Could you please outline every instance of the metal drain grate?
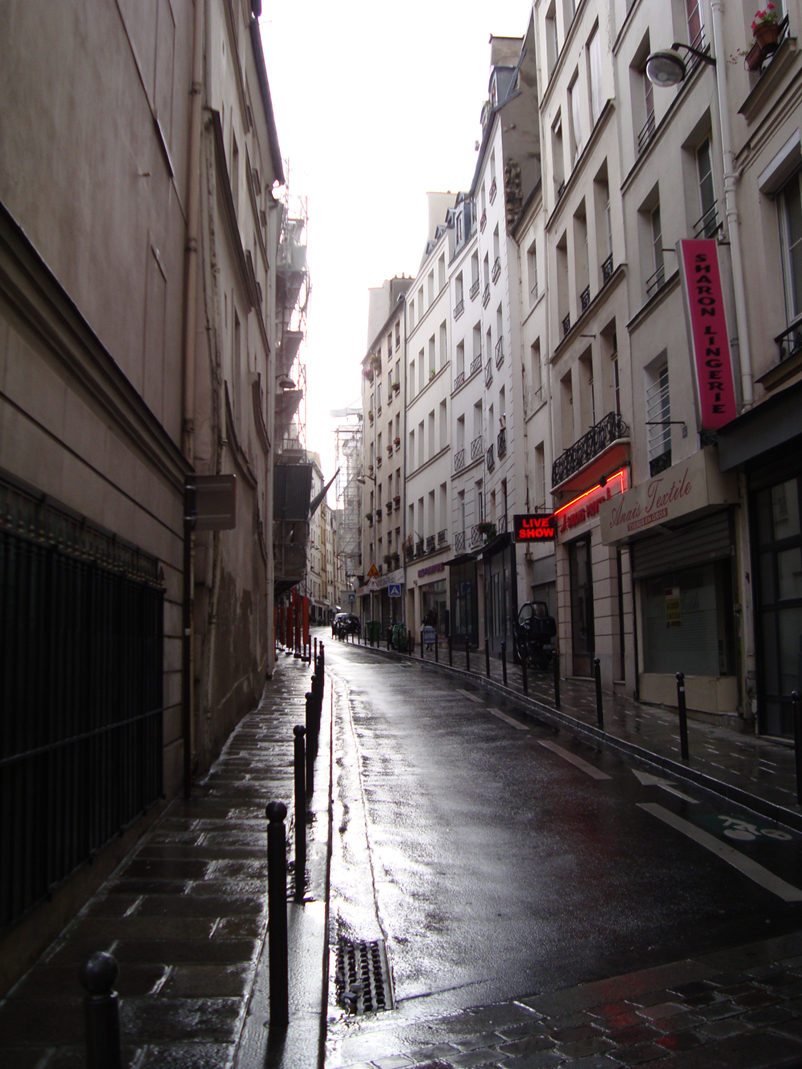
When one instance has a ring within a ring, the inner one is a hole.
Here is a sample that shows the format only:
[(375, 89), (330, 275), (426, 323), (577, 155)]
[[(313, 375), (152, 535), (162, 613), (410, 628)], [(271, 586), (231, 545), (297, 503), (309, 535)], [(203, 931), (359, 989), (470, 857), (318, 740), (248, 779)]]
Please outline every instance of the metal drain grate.
[(392, 982), (383, 940), (367, 942), (350, 940), (341, 936), (338, 941), (336, 959), (336, 991), (338, 1003), (351, 1014), (360, 1015), (394, 1008)]

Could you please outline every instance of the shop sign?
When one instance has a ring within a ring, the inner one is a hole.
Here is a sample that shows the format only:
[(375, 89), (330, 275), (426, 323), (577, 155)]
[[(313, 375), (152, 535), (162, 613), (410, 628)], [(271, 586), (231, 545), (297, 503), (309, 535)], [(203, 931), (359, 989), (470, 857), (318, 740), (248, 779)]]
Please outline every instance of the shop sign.
[(444, 561), (439, 563), (430, 565), (419, 569), (417, 573), (418, 578), (444, 571), (445, 569), (445, 565)]
[(627, 540), (654, 525), (658, 525), (690, 514), (710, 505), (731, 504), (737, 501), (737, 486), (731, 476), (724, 476), (718, 471), (714, 447), (709, 447), (694, 454), (689, 459), (667, 469), (648, 481), (628, 491), (613, 501), (602, 503), (600, 507), (602, 543), (609, 544)]
[(537, 541), (554, 541), (556, 534), (556, 526), (553, 514), (536, 513), (525, 515), (513, 515), (513, 522), (514, 540), (518, 542)]
[(717, 429), (734, 419), (737, 414), (733, 373), (723, 299), (718, 256), (718, 245), (715, 238), (679, 241), (679, 259), (681, 267), (689, 336), (694, 365), (700, 429)]
[(606, 480), (604, 485), (599, 484), (561, 507), (554, 514), (554, 520), (561, 535), (587, 520), (598, 515), (602, 504), (614, 496), (619, 496), (626, 490), (627, 482), (627, 471), (622, 468)]

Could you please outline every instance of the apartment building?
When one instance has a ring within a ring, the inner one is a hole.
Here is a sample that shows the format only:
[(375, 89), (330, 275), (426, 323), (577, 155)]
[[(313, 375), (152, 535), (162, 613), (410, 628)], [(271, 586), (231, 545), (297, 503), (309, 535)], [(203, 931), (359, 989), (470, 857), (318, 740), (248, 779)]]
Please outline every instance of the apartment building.
[(435, 619), (440, 634), (448, 634), (447, 561), (451, 555), (450, 516), (451, 429), (450, 417), (451, 369), (449, 335), (450, 306), (447, 269), (454, 236), (447, 223), (456, 197), (450, 193), (428, 193), (429, 228), (422, 264), (407, 294), (406, 304), (406, 536), (403, 544), (406, 579), (406, 623), (418, 635), (424, 619)]

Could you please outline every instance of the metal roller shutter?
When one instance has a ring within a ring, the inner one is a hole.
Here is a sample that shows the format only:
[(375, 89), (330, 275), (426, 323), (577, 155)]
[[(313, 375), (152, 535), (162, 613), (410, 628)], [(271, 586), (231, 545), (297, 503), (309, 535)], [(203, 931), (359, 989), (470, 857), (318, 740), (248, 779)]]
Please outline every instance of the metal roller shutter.
[(712, 515), (674, 530), (654, 535), (634, 543), (631, 548), (633, 577), (637, 579), (730, 556), (732, 551), (729, 511), (725, 509)]

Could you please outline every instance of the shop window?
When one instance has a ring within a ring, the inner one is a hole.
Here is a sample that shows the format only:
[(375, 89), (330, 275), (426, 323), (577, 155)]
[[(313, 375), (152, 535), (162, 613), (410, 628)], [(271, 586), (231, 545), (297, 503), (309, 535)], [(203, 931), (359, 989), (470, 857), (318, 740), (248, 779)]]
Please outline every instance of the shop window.
[(783, 258), (783, 274), (785, 287), (787, 318), (789, 324), (802, 314), (802, 198), (801, 193), (802, 171), (799, 171), (781, 191), (779, 201)]

